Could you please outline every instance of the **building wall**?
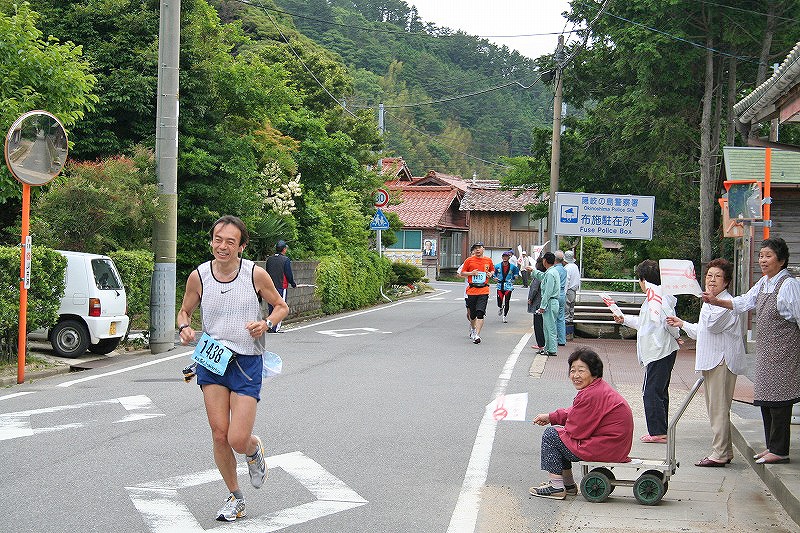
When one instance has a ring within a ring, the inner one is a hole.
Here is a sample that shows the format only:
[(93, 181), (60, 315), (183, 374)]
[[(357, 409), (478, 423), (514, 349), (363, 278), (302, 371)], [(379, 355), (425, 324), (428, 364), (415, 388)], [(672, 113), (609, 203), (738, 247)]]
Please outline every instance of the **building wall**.
[[(771, 218), (774, 224), (770, 229), (770, 236), (782, 237), (788, 245), (790, 254), (789, 261), (789, 266), (800, 267), (800, 190), (774, 187), (770, 191), (773, 198), (771, 206)], [(762, 239), (763, 233), (757, 230), (757, 242)]]
[(517, 254), (517, 246), (521, 245), (526, 251), (530, 251), (531, 246), (539, 243), (539, 235), (537, 231), (511, 230), (511, 223), (512, 213), (493, 212), (471, 211), (470, 216), (469, 246), (475, 242), (482, 241), (487, 249), (513, 249)]

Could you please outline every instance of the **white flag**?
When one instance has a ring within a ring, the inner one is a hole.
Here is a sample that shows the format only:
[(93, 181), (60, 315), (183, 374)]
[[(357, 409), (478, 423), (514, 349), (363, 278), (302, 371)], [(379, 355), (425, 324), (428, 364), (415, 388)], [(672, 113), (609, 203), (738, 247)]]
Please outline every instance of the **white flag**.
[(696, 278), (694, 265), (690, 260), (660, 259), (659, 264), (661, 279), (661, 286), (663, 294), (669, 294), (673, 295), (684, 294), (691, 294), (698, 297), (702, 296), (702, 291)]
[(609, 294), (601, 292), (599, 295), (603, 301), (609, 308), (613, 314), (619, 317), (624, 317), (624, 314)]

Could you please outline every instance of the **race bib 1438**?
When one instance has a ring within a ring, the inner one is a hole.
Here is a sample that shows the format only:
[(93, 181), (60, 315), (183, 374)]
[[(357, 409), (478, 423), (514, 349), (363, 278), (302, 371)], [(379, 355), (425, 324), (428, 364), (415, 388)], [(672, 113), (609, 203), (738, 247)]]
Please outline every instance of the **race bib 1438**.
[(192, 359), (212, 372), (219, 375), (224, 375), (225, 371), (232, 356), (232, 352), (207, 334), (203, 333), (192, 355)]

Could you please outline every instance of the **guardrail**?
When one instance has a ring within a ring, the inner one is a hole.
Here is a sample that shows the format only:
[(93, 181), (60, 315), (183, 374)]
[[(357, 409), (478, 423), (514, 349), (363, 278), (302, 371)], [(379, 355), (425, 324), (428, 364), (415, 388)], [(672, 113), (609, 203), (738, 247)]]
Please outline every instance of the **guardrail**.
[(605, 325), (611, 326), (615, 334), (618, 334), (621, 326), (614, 321), (613, 315), (600, 296), (600, 292), (606, 294), (616, 301), (617, 305), (624, 314), (638, 314), (641, 306), (647, 296), (640, 291), (638, 279), (581, 278), (582, 285), (590, 283), (630, 283), (633, 290), (629, 292), (625, 291), (585, 290), (580, 290), (576, 295), (573, 324), (589, 324), (601, 327)]

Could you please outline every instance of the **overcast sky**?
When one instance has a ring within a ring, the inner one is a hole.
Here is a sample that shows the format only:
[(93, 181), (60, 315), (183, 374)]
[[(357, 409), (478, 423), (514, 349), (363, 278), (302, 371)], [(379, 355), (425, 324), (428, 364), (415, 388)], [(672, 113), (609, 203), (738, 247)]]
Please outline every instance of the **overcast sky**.
[[(569, 0), (405, 0), (410, 5), (416, 6), (420, 17), (426, 22), (432, 22), (441, 27), (464, 30), (467, 34), (483, 36), (500, 46), (505, 45), (531, 58), (554, 52), (557, 44), (557, 35), (530, 36), (531, 34), (558, 33), (565, 29), (566, 20), (560, 14), (569, 9)], [(522, 37), (488, 37), (496, 35), (530, 35)]]

